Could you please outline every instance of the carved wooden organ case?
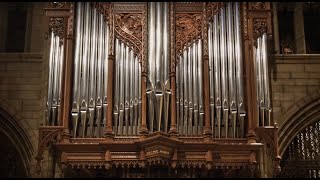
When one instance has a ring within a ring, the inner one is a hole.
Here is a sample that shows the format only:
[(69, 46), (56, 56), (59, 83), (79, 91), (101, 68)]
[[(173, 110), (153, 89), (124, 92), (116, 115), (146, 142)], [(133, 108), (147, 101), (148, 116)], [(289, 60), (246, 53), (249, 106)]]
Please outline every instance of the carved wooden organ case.
[[(130, 169), (138, 168), (142, 169), (139, 177), (153, 177), (151, 168), (157, 166), (168, 167), (176, 177), (196, 177), (197, 168), (209, 173), (220, 169), (226, 176), (234, 171), (246, 169), (257, 176), (263, 174), (269, 160), (275, 173), (279, 171), (279, 163), (277, 135), (277, 125), (272, 121), (269, 89), (267, 43), (271, 36), (271, 8), (269, 2), (229, 2), (225, 3), (215, 2), (151, 2), (147, 3), (101, 2), (60, 2), (51, 4), (45, 10), (49, 20), (48, 39), (50, 46), (48, 57), (49, 64), (47, 105), (45, 125), (39, 128), (39, 146), (37, 159), (39, 171), (43, 151), (51, 144), (61, 154), (60, 162), (63, 167), (95, 169), (104, 168), (113, 175), (116, 168), (128, 169), (119, 177), (129, 177)], [(270, 158), (262, 157), (261, 152), (266, 146), (271, 153)]]

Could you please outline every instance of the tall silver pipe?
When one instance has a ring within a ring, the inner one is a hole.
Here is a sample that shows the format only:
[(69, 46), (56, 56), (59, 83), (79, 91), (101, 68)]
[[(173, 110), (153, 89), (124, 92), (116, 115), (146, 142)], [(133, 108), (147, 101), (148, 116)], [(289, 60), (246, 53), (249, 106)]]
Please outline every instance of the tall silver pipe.
[[(188, 135), (192, 135), (192, 130), (193, 112), (193, 87), (189, 85), (188, 88), (189, 88), (188, 92), (189, 106), (188, 104), (189, 112), (188, 131)], [(193, 53), (192, 46), (189, 46), (188, 49), (188, 79), (190, 84), (193, 84), (193, 78), (192, 74), (193, 66), (192, 59), (193, 61)]]
[[(62, 114), (60, 107), (62, 92), (61, 90), (63, 81), (62, 73), (64, 61), (64, 46), (62, 45), (58, 48), (60, 48), (59, 63), (58, 64), (59, 68), (58, 81), (58, 91), (57, 100), (58, 98), (57, 105), (58, 116), (57, 121), (57, 125), (59, 126), (63, 125), (61, 123), (61, 119), (59, 119), (61, 112)], [(59, 40), (60, 42), (60, 39)]]
[[(139, 111), (138, 121), (138, 125), (137, 132), (140, 128), (141, 123), (142, 111), (142, 102), (141, 95), (142, 97), (141, 88), (141, 80), (142, 82), (141, 75), (141, 66), (139, 62), (138, 71), (139, 76), (138, 81), (138, 91), (139, 99), (138, 97), (139, 101), (139, 106), (138, 113)], [(139, 61), (139, 60), (136, 56), (136, 60), (134, 61)]]
[(130, 50), (130, 73), (129, 71), (130, 77), (130, 100), (129, 105), (130, 105), (129, 109), (130, 113), (129, 126), (129, 135), (133, 135), (134, 119), (134, 96), (136, 88), (135, 90), (134, 85), (134, 72), (135, 68), (134, 63), (134, 57), (133, 50)]
[(47, 104), (47, 118), (46, 125), (51, 125), (51, 117), (52, 99), (52, 94), (53, 78), (54, 66), (53, 68), (54, 58), (54, 50), (55, 52), (54, 45), (55, 41), (54, 40), (54, 35), (52, 30), (51, 32), (51, 36), (50, 49), (49, 66), (48, 87)]
[(115, 57), (116, 55), (115, 68), (115, 80), (114, 85), (115, 83), (114, 98), (114, 113), (113, 111), (114, 117), (114, 123), (115, 121), (114, 130), (115, 134), (118, 135), (118, 124), (119, 118), (118, 120), (119, 112), (119, 96), (120, 88), (119, 84), (120, 66), (120, 60), (121, 56), (120, 43), (118, 39), (116, 39), (115, 42), (115, 48), (116, 52)]
[(154, 59), (156, 56), (156, 43), (155, 45), (156, 39), (155, 33), (155, 23), (156, 13), (155, 15), (156, 9), (155, 11), (156, 6), (156, 2), (150, 2), (149, 5), (149, 13), (148, 20), (149, 18), (148, 25), (148, 29), (150, 33), (149, 32), (148, 41), (148, 53), (149, 61), (148, 59), (149, 71), (149, 78), (152, 83), (155, 84), (155, 76), (156, 68), (155, 59)]
[(98, 14), (98, 22), (97, 26), (98, 30), (97, 45), (97, 68), (96, 66), (97, 73), (96, 92), (96, 130), (95, 135), (96, 137), (100, 137), (101, 123), (102, 119), (102, 103), (103, 97), (102, 92), (103, 94), (103, 89), (104, 81), (102, 80), (103, 78), (103, 69), (102, 50), (103, 47), (102, 47), (104, 39), (103, 32), (104, 23), (103, 22), (103, 16), (102, 14)]
[(262, 52), (263, 56), (262, 58), (263, 60), (264, 71), (263, 75), (264, 79), (263, 78), (264, 84), (264, 93), (265, 107), (266, 119), (265, 126), (270, 126), (270, 116), (271, 110), (270, 103), (269, 86), (268, 69), (268, 63), (267, 46), (267, 35), (265, 32), (262, 37), (262, 48), (261, 46), (263, 53)]
[(229, 135), (227, 136), (235, 138), (236, 134), (236, 125), (237, 111), (236, 94), (236, 90), (235, 73), (235, 69), (234, 62), (235, 64), (234, 53), (234, 36), (233, 15), (233, 9), (232, 5), (234, 5), (230, 2), (229, 1), (227, 8), (227, 35), (228, 59), (228, 73), (229, 81), (228, 79), (229, 85), (229, 89), (228, 87), (229, 93), (229, 107), (231, 112), (231, 116), (229, 124), (231, 124), (231, 126), (229, 129)]
[(227, 76), (227, 63), (226, 56), (227, 58), (226, 42), (225, 35), (226, 37), (225, 31), (226, 33), (225, 22), (225, 7), (222, 7), (221, 11), (220, 12), (220, 43), (221, 63), (221, 76), (222, 102), (223, 114), (223, 118), (224, 132), (222, 132), (227, 139), (228, 133), (228, 114), (229, 116), (228, 90)]
[(58, 89), (59, 81), (58, 83), (59, 77), (59, 66), (60, 52), (61, 50), (59, 46), (59, 37), (57, 36), (55, 36), (55, 47), (54, 47), (56, 50), (54, 56), (54, 61), (53, 65), (54, 69), (53, 79), (53, 89), (52, 106), (52, 119), (51, 124), (52, 126), (56, 125), (56, 123), (58, 112), (57, 113), (58, 107)]
[(239, 122), (240, 126), (239, 135), (241, 138), (244, 134), (244, 117), (246, 114), (244, 107), (243, 100), (243, 84), (242, 75), (243, 71), (242, 58), (241, 39), (241, 32), (240, 9), (239, 2), (234, 2), (234, 10), (235, 14), (234, 18), (235, 18), (234, 24), (235, 34), (235, 49), (236, 69), (236, 76), (237, 82), (236, 80), (237, 88), (237, 92), (238, 112)]
[(179, 70), (180, 66), (180, 60), (179, 63), (176, 64), (176, 101), (175, 99), (176, 105), (176, 115), (178, 134), (181, 134), (181, 127), (180, 127), (181, 125), (179, 113), (180, 113), (180, 106), (179, 102), (180, 98), (180, 84), (181, 86), (180, 78), (180, 74)]
[(221, 54), (220, 45), (220, 35), (219, 28), (218, 28), (220, 21), (219, 14), (214, 15), (213, 26), (214, 29), (213, 40), (214, 68), (214, 75), (215, 81), (214, 79), (215, 85), (215, 99), (216, 115), (215, 126), (217, 126), (216, 133), (215, 133), (217, 138), (220, 138), (221, 134), (221, 120), (222, 122), (221, 115), (222, 104), (221, 97), (221, 59), (220, 52)]
[(184, 65), (185, 61), (183, 57), (184, 56), (180, 56), (179, 67), (179, 74), (180, 72), (179, 79), (180, 77), (179, 83), (180, 81), (179, 91), (180, 97), (179, 102), (180, 110), (179, 114), (180, 122), (180, 134), (183, 135), (184, 133), (183, 126), (184, 128), (184, 116), (183, 112), (184, 108), (184, 83), (185, 85), (184, 76)]
[(139, 93), (138, 88), (140, 74), (139, 76), (139, 63), (136, 57), (134, 57), (134, 82), (133, 86), (134, 92), (134, 114), (133, 131), (133, 135), (138, 135), (138, 124), (139, 108)]
[(211, 21), (209, 24), (208, 33), (208, 45), (209, 63), (209, 75), (210, 87), (209, 85), (210, 93), (210, 97), (209, 101), (210, 105), (210, 115), (212, 132), (214, 132), (215, 128), (214, 119), (215, 121), (214, 114), (215, 116), (214, 108), (215, 110), (214, 103), (214, 85), (213, 87), (214, 81), (214, 69), (213, 62), (214, 64), (213, 55), (213, 45), (212, 36), (214, 32), (213, 26)]
[(124, 133), (123, 134), (124, 120), (124, 107), (125, 109), (124, 100), (124, 90), (125, 82), (124, 78), (125, 68), (124, 70), (125, 62), (125, 45), (122, 41), (121, 44), (120, 49), (121, 55), (119, 67), (119, 79), (120, 77), (119, 84), (120, 91), (119, 94), (119, 127), (118, 132), (119, 130), (119, 134), (121, 137)]
[(193, 136), (198, 135), (198, 112), (199, 114), (198, 107), (199, 103), (198, 102), (198, 98), (199, 94), (198, 89), (198, 73), (197, 75), (198, 67), (198, 42), (195, 42), (193, 45), (192, 49), (193, 53), (192, 55), (193, 62), (192, 60), (193, 67), (192, 71), (193, 79), (193, 84), (192, 82), (193, 90), (193, 115), (194, 113), (193, 120), (193, 125), (192, 134)]
[(163, 95), (164, 97), (163, 90), (162, 86), (163, 87), (164, 83), (161, 74), (162, 70), (163, 72), (162, 62), (163, 58), (162, 53), (163, 49), (162, 45), (163, 37), (163, 23), (162, 18), (163, 20), (162, 13), (162, 2), (156, 2), (156, 10), (155, 15), (156, 13), (155, 20), (156, 24), (155, 25), (156, 40), (155, 42), (156, 46), (155, 53), (155, 64), (156, 62), (155, 69), (155, 73), (156, 77), (155, 78), (155, 82), (153, 83), (155, 90), (155, 98), (156, 102), (155, 104), (156, 126), (157, 130), (160, 131), (161, 129), (162, 118), (163, 100)]
[(82, 50), (83, 22), (83, 3), (79, 2), (78, 1), (76, 8), (77, 8), (76, 15), (76, 42), (75, 47), (76, 47), (75, 51), (74, 70), (74, 75), (73, 80), (74, 78), (73, 87), (73, 103), (72, 107), (73, 127), (73, 137), (75, 138), (77, 135), (78, 125), (78, 121), (80, 97), (80, 88), (81, 76), (80, 76), (82, 61)]
[(90, 43), (91, 45), (90, 59), (89, 66), (90, 66), (89, 71), (90, 82), (89, 91), (89, 136), (92, 137), (93, 137), (94, 133), (94, 124), (95, 106), (96, 102), (95, 104), (96, 82), (96, 68), (97, 48), (96, 44), (97, 40), (97, 13), (95, 8), (93, 8), (92, 13), (92, 22)]
[(253, 117), (257, 119), (258, 119), (257, 124), (257, 126), (259, 126), (262, 124), (258, 121), (260, 121), (260, 114), (259, 116), (260, 110), (260, 106), (259, 99), (260, 101), (259, 93), (260, 89), (259, 82), (259, 70), (258, 55), (257, 51), (258, 51), (256, 46), (253, 46), (253, 50), (254, 64), (254, 72), (256, 79), (256, 94), (257, 100), (256, 98), (257, 105), (256, 109), (258, 113), (256, 117)]
[[(162, 44), (163, 48), (162, 55), (163, 63), (162, 68), (163, 66), (163, 71), (160, 71), (163, 73), (162, 78), (163, 78), (162, 82), (164, 83), (163, 94), (164, 92), (164, 115), (163, 119), (164, 123), (164, 132), (167, 132), (168, 130), (169, 113), (170, 101), (171, 94), (170, 79), (168, 78), (169, 66), (169, 30), (169, 11), (168, 13), (169, 7), (168, 9), (169, 3), (167, 2), (163, 2), (163, 10), (162, 15), (163, 19), (163, 31), (162, 29), (163, 35), (163, 40)], [(173, 98), (172, 101), (176, 101)]]
[(90, 48), (89, 44), (90, 42), (90, 35), (89, 26), (91, 23), (91, 16), (90, 5), (89, 3), (85, 3), (85, 12), (83, 12), (87, 15), (85, 16), (84, 29), (84, 36), (83, 55), (82, 72), (81, 91), (81, 103), (80, 107), (81, 111), (81, 123), (82, 137), (85, 137), (86, 129), (86, 115), (87, 111), (88, 95), (88, 88), (87, 84), (86, 84), (89, 79), (88, 75), (89, 67), (89, 56), (90, 58), (88, 51)]
[(156, 39), (155, 43), (156, 43), (155, 55), (156, 67), (155, 71), (156, 75), (155, 83), (153, 83), (155, 86), (156, 91), (161, 91), (163, 82), (161, 82), (162, 78), (161, 79), (161, 74), (162, 68), (161, 63), (162, 57), (161, 59), (162, 45), (162, 36), (163, 36), (161, 27), (162, 28), (163, 27), (162, 16), (161, 10), (162, 4), (161, 2), (156, 2), (156, 17), (155, 15), (156, 22), (156, 26), (155, 24), (156, 29), (155, 31), (156, 35)]
[(198, 44), (198, 50), (197, 48), (198, 56), (198, 79), (199, 87), (198, 85), (199, 95), (199, 127), (200, 127), (198, 131), (199, 135), (201, 135), (203, 130), (204, 113), (203, 104), (203, 86), (202, 82), (203, 74), (203, 67), (202, 62), (203, 64), (202, 55), (202, 41), (203, 40), (199, 39)]
[(129, 81), (130, 75), (130, 63), (129, 48), (127, 45), (125, 48), (124, 71), (124, 77), (123, 77), (125, 82), (124, 87), (124, 98), (125, 114), (125, 118), (124, 133), (123, 133), (125, 136), (128, 135), (129, 123), (129, 118), (130, 96), (130, 85)]
[[(105, 51), (108, 52), (108, 53), (104, 53), (102, 54), (103, 66), (103, 88), (104, 88), (103, 95), (103, 121), (102, 125), (101, 136), (103, 136), (104, 130), (106, 126), (107, 119), (106, 117), (108, 106), (107, 97), (108, 93), (107, 88), (108, 90), (108, 63), (109, 47), (109, 27), (107, 22), (103, 21), (104, 22), (104, 26), (103, 31), (104, 39), (102, 48), (104, 52)], [(114, 132), (116, 129), (117, 128), (114, 128)], [(114, 123), (116, 120), (115, 118)]]
[(163, 38), (163, 74), (163, 82), (164, 82), (168, 79), (169, 65), (169, 33), (170, 29), (168, 28), (169, 26), (169, 6), (168, 8), (169, 4), (168, 2), (163, 2)]
[(184, 130), (184, 134), (186, 137), (188, 133), (187, 128), (188, 130), (188, 87), (187, 82), (189, 82), (188, 79), (188, 54), (187, 50), (185, 50), (183, 56), (183, 63), (184, 81)]
[(259, 122), (261, 126), (264, 126), (264, 111), (265, 107), (264, 106), (263, 87), (263, 83), (262, 79), (263, 71), (261, 56), (261, 38), (260, 36), (257, 40), (257, 56), (256, 54), (257, 62), (258, 73), (257, 76), (258, 92), (258, 96), (259, 114)]

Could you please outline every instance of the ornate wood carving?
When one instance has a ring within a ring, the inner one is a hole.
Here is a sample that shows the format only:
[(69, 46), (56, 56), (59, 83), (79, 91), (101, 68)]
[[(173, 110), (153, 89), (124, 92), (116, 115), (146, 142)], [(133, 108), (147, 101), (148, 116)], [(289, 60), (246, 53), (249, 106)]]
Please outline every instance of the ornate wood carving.
[(176, 3), (175, 9), (177, 13), (202, 13), (202, 2), (194, 2), (190, 3)]
[(51, 17), (49, 20), (49, 26), (51, 30), (52, 30), (54, 35), (59, 37), (60, 39), (60, 45), (63, 45), (64, 37), (64, 18), (55, 18)]
[(140, 12), (144, 11), (145, 7), (145, 3), (131, 2), (119, 2), (115, 3), (114, 1), (114, 12), (117, 13), (129, 13), (127, 12), (134, 13), (142, 13)]
[(243, 31), (244, 37), (248, 37), (248, 24), (247, 9), (247, 4), (246, 2), (242, 2), (242, 8), (243, 22), (242, 21), (243, 25)]
[[(207, 9), (207, 5), (204, 1), (203, 5), (203, 9), (202, 30), (203, 47), (203, 57), (208, 56), (208, 22)], [(204, 59), (205, 61), (205, 58)]]
[(134, 52), (134, 54), (140, 57), (141, 59), (142, 41), (142, 29), (143, 21), (142, 14), (122, 13), (120, 14), (115, 14), (115, 25), (116, 37), (125, 42), (129, 47), (133, 48)]
[(202, 28), (202, 15), (200, 14), (176, 14), (175, 20), (176, 24), (176, 56), (179, 57), (181, 56), (184, 49), (185, 48), (191, 43), (196, 40), (201, 38)]
[(51, 2), (50, 4), (52, 8), (65, 8), (67, 4), (67, 2)]
[(267, 32), (267, 19), (254, 18), (253, 21), (253, 35), (254, 39), (258, 39), (257, 38), (262, 36), (263, 34), (263, 33)]
[(250, 3), (250, 7), (249, 8), (253, 10), (262, 10), (267, 8), (267, 3), (265, 2), (250, 2), (249, 5)]
[(53, 143), (59, 142), (61, 138), (62, 128), (63, 127), (54, 127), (50, 126), (52, 127), (41, 127), (40, 126), (39, 131), (38, 150), (37, 155), (35, 158), (37, 160), (37, 164), (36, 168), (37, 173), (40, 173), (41, 169), (41, 167), (40, 163), (43, 158), (42, 156), (45, 149), (46, 150)]
[(70, 2), (70, 15), (68, 19), (68, 30), (67, 37), (68, 39), (72, 39), (73, 37), (73, 31), (74, 23), (73, 25), (74, 19), (74, 2)]
[(146, 71), (147, 51), (147, 34), (148, 36), (147, 27), (148, 20), (147, 17), (147, 11), (148, 7), (147, 3), (144, 3), (144, 7), (142, 13), (142, 53), (141, 66), (141, 70), (143, 74), (143, 76), (146, 76)]
[(208, 2), (207, 5), (207, 12), (208, 20), (211, 20), (215, 14), (219, 12), (219, 11), (223, 5), (223, 2)]
[(176, 67), (176, 62), (178, 61), (178, 57), (176, 60), (175, 52), (176, 54), (175, 38), (175, 34), (176, 30), (175, 25), (175, 3), (171, 2), (170, 5), (170, 51), (171, 55), (170, 72), (174, 75), (175, 75)]
[(104, 17), (108, 22), (109, 18), (110, 6), (110, 2), (91, 2), (92, 6), (96, 8), (98, 12), (101, 12), (99, 13), (103, 14)]

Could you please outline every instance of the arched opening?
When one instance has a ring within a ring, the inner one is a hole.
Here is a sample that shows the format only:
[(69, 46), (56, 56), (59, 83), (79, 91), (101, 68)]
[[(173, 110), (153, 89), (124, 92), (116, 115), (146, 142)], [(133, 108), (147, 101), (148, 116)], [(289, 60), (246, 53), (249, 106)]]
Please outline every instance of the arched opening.
[(309, 178), (320, 178), (320, 162), (319, 164), (320, 156), (320, 147), (319, 143), (320, 139), (320, 120), (314, 124), (310, 125), (296, 135), (293, 141), (289, 145), (284, 153), (282, 162), (281, 163), (282, 170), (281, 177), (287, 177), (296, 178), (300, 177), (304, 178), (308, 177)]
[(33, 147), (27, 135), (24, 130), (15, 119), (4, 110), (0, 106), (0, 163), (1, 161), (0, 170), (0, 177), (13, 177), (11, 178), (20, 177), (29, 177), (30, 167), (31, 160), (33, 151)]
[(27, 171), (23, 163), (23, 159), (19, 153), (17, 148), (16, 147), (10, 139), (4, 132), (0, 131), (0, 163), (1, 161), (0, 168), (0, 178), (22, 178), (27, 177)]

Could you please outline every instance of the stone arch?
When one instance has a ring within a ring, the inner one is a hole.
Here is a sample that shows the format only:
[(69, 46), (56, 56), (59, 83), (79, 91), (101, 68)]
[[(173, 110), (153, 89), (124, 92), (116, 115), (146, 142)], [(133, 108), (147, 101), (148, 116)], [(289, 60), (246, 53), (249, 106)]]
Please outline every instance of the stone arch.
[(4, 100), (3, 99), (0, 103), (0, 131), (10, 140), (17, 150), (19, 154), (22, 159), (22, 162), (26, 171), (27, 176), (31, 176), (30, 172), (31, 164), (33, 156), (35, 144), (33, 144), (31, 140), (36, 138), (34, 137), (36, 137), (34, 133), (28, 123), (20, 116), (19, 116), (14, 108), (10, 107), (8, 103)]
[(285, 151), (287, 147), (290, 143), (300, 131), (304, 129), (308, 126), (320, 120), (320, 108), (319, 110), (320, 102), (320, 90), (317, 90), (312, 93), (309, 94), (294, 105), (280, 118), (279, 119), (283, 120), (279, 127), (279, 148), (280, 156), (282, 156)]

